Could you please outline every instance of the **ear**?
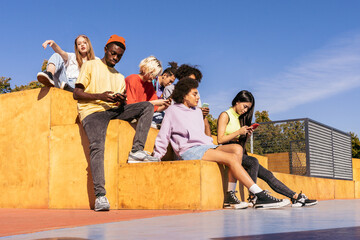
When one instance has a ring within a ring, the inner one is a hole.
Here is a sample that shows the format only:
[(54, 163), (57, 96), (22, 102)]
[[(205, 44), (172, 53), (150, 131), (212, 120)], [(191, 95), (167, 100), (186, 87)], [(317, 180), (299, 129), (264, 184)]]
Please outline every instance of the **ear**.
[(108, 49), (106, 45), (104, 48), (104, 52), (106, 52)]

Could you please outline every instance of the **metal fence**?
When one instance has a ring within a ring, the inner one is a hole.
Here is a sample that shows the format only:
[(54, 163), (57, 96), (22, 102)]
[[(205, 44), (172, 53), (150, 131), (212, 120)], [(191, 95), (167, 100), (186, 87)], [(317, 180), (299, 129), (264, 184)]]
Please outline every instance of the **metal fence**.
[(247, 146), (248, 151), (257, 154), (268, 156), (268, 167), (271, 171), (316, 177), (352, 180), (353, 177), (352, 172), (351, 135), (307, 118), (302, 119), (296, 119), (261, 123), (254, 133), (250, 142)]

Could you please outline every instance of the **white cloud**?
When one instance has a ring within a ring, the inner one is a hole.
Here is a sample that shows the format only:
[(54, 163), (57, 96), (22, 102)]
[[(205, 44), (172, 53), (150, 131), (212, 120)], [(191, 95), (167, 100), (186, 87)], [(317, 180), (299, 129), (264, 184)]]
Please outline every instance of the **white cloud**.
[(254, 93), (256, 97), (257, 110), (267, 110), (271, 113), (276, 113), (288, 110), (302, 104), (329, 97), (338, 93), (355, 88), (360, 87), (360, 34), (353, 34), (337, 40), (321, 49), (301, 59), (296, 66), (288, 68), (285, 72), (281, 73), (274, 77), (263, 80), (258, 83)]

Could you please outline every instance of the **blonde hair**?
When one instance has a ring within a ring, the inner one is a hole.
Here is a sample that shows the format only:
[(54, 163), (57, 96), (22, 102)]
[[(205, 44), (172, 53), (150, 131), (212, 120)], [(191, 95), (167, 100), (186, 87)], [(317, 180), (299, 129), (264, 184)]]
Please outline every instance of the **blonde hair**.
[(95, 56), (92, 45), (89, 39), (86, 35), (80, 35), (76, 37), (75, 42), (75, 51), (76, 59), (78, 63), (80, 69), (83, 63), (82, 57), (78, 48), (77, 43), (78, 38), (83, 37), (87, 42), (88, 46), (88, 50), (86, 54), (87, 60), (91, 60), (95, 59)]
[(141, 61), (139, 65), (140, 70), (140, 74), (144, 76), (151, 73), (154, 78), (158, 76), (162, 73), (162, 67), (161, 63), (157, 58), (153, 56), (149, 56)]

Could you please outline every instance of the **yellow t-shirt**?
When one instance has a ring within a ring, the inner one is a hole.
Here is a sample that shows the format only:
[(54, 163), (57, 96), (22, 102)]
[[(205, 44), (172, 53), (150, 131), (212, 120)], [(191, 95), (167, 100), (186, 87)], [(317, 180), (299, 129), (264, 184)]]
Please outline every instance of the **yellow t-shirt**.
[[(225, 135), (228, 135), (240, 129), (241, 128), (239, 120), (239, 116), (241, 116), (231, 107), (225, 112), (227, 113), (229, 117), (229, 121), (226, 127), (225, 131)], [(238, 138), (240, 135), (237, 136), (237, 137)]]
[[(109, 67), (105, 64), (99, 59), (87, 61), (82, 65), (79, 75), (77, 79), (76, 84), (81, 83), (85, 88), (84, 92), (89, 93), (102, 93), (106, 91), (111, 91), (115, 93), (123, 93), (126, 86), (124, 76), (117, 71), (116, 69)], [(117, 107), (119, 103), (113, 103), (105, 102), (100, 100), (90, 101), (81, 101), (79, 100), (77, 104), (81, 122), (87, 116), (93, 113), (105, 111), (109, 109)]]

